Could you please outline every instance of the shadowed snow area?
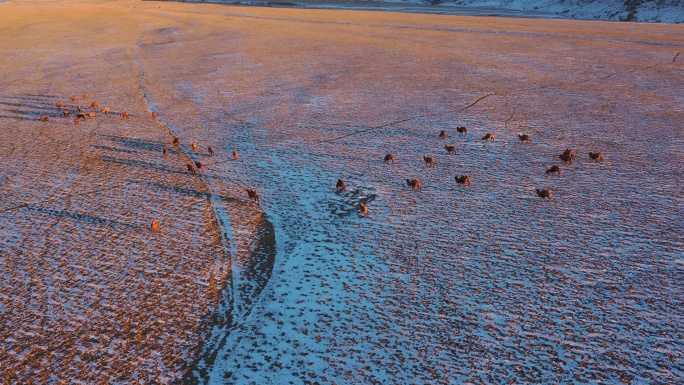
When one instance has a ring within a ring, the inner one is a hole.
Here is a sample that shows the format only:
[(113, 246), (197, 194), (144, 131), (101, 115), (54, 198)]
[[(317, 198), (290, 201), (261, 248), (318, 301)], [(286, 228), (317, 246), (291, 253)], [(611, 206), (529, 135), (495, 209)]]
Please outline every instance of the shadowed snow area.
[[(451, 16), (332, 10), (278, 9), (135, 1), (109, 2), (86, 1), (66, 4), (2, 2), (0, 105), (0, 194), (0, 383), (36, 382), (329, 384), (394, 383), (677, 383), (683, 376), (684, 188), (682, 184), (684, 99), (684, 29), (680, 26)], [(77, 104), (97, 116), (74, 124)], [(567, 147), (578, 153), (571, 165), (558, 158)], [(554, 200), (540, 200), (534, 188), (551, 189)], [(185, 164), (203, 162), (205, 171), (192, 175)], [(259, 191), (260, 205), (248, 201), (246, 188)], [(471, 186), (457, 185), (454, 176), (470, 175)], [(420, 178), (423, 188), (414, 192), (405, 181)], [(157, 235), (148, 231), (154, 217), (162, 224)], [(604, 162), (589, 160), (588, 152), (603, 152)], [(347, 182), (345, 191), (334, 192), (338, 177)], [(561, 165), (561, 175), (544, 173), (553, 164)], [(529, 133), (532, 143), (521, 143), (516, 134)], [(434, 156), (435, 167), (426, 167), (422, 156)], [(361, 201), (369, 207), (368, 217), (359, 216)], [(59, 100), (74, 112), (64, 118)], [(382, 161), (387, 152), (395, 155), (395, 164)], [(497, 135), (494, 141), (480, 140), (487, 132)], [(456, 126), (467, 126), (468, 134), (457, 134)]]

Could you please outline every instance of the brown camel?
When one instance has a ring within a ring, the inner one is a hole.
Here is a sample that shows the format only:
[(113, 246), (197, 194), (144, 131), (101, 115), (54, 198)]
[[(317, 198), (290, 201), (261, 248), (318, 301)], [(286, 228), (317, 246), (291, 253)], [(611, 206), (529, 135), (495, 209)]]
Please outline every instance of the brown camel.
[(561, 174), (561, 168), (557, 165), (553, 165), (548, 169), (546, 170), (546, 174), (558, 173), (556, 174), (559, 175)]
[(360, 203), (359, 205), (361, 216), (365, 216), (364, 217), (368, 215), (368, 207), (365, 203), (361, 202)]
[(258, 193), (256, 190), (257, 189), (247, 189), (247, 191), (250, 201), (255, 201), (258, 205), (260, 202), (260, 201)]
[(384, 161), (388, 163), (391, 162), (393, 165), (394, 163), (394, 157), (393, 155), (388, 153), (384, 158)]
[(536, 192), (537, 196), (538, 196), (544, 200), (544, 198), (548, 198), (550, 200), (554, 199), (553, 198), (553, 193), (552, 195), (551, 191), (544, 189), (536, 189)]
[(154, 235), (155, 234), (159, 231), (160, 225), (159, 221), (157, 219), (153, 219), (151, 226), (151, 231)]
[(471, 178), (465, 175), (461, 175), (460, 177), (455, 177), (455, 182), (456, 180), (457, 184), (466, 185), (470, 186), (471, 184)]
[(422, 188), (422, 184), (420, 180), (416, 179), (406, 179), (406, 182), (409, 187), (414, 190), (417, 190)]
[(599, 152), (595, 153), (591, 152), (589, 152), (589, 156), (591, 160), (595, 160), (601, 162), (603, 161), (604, 157), (603, 153)]
[(338, 192), (346, 189), (346, 185), (344, 181), (342, 179), (338, 179), (337, 183), (336, 184), (336, 191)]

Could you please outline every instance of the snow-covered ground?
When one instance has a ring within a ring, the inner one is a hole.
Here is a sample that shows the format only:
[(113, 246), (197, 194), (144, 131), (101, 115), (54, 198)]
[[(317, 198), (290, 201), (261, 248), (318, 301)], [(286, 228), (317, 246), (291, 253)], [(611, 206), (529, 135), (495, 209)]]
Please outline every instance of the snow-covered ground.
[[(683, 377), (684, 188), (682, 184), (684, 95), (682, 27), (677, 25), (492, 18), (374, 12), (256, 8), (174, 3), (84, 1), (71, 4), (0, 3), (2, 18), (0, 118), (1, 131), (0, 204), (0, 378), (6, 382), (146, 383), (169, 382), (286, 384), (433, 383), (678, 383)], [(61, 116), (54, 103), (86, 92), (103, 107), (131, 112), (131, 118), (102, 114), (78, 124)], [(568, 147), (579, 153), (573, 165), (564, 165), (557, 156)], [(195, 159), (205, 164), (204, 174), (191, 175), (184, 166)], [(533, 189), (551, 188), (555, 199), (541, 202)], [(261, 205), (248, 202), (247, 187), (259, 190)], [(454, 175), (470, 175), (472, 186), (457, 186)], [(153, 217), (161, 220), (161, 231), (153, 236), (148, 229)], [(406, 178), (422, 179), (423, 190), (410, 190)], [(589, 161), (589, 151), (603, 151), (605, 162)], [(561, 176), (544, 174), (553, 163), (562, 165)], [(338, 177), (347, 181), (347, 191), (334, 193)], [(519, 143), (517, 132), (531, 134), (531, 144)], [(358, 203), (368, 204), (369, 217), (359, 217)], [(435, 168), (425, 167), (423, 155), (435, 156)], [(386, 152), (395, 154), (396, 164), (382, 162)], [(480, 140), (488, 131), (498, 136), (492, 143)], [(457, 135), (455, 126), (467, 126), (468, 135)], [(181, 138), (181, 147), (171, 147), (172, 135)], [(445, 152), (447, 143), (458, 147), (455, 155)]]
[[(391, 10), (395, 11), (463, 15), (546, 18), (566, 19), (599, 20), (666, 23), (684, 23), (684, 0), (660, 0), (656, 1), (634, 0), (475, 0), (314, 0), (209, 0), (210, 3), (257, 5), (266, 6), (358, 9)], [(194, 2), (205, 2), (198, 0), (180, 0)]]

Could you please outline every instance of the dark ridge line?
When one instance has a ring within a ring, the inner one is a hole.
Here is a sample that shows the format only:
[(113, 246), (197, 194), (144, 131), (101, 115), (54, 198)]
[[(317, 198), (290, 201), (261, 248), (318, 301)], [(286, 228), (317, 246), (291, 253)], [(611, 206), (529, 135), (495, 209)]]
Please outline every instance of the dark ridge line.
[[(528, 88), (510, 90), (500, 94), (494, 93), (490, 93), (481, 97), (465, 107), (460, 109), (459, 111), (464, 111), (474, 106), (484, 99), (490, 96), (497, 96), (506, 97), (511, 94), (521, 92), (536, 90), (551, 87), (585, 83), (594, 80), (598, 80), (607, 79), (614, 76), (628, 74), (653, 68), (664, 63), (658, 63), (641, 68), (620, 72), (613, 73), (606, 76), (590, 78), (573, 82), (563, 82), (541, 86)], [(317, 142), (318, 143), (327, 143), (341, 139), (368, 132), (374, 130), (391, 126), (422, 117), (429, 117), (438, 115), (438, 113), (421, 115), (397, 121), (391, 122), (378, 126), (371, 127), (367, 129), (340, 136), (330, 139)], [(676, 58), (682, 53), (680, 52), (674, 57), (672, 62), (675, 62)], [(512, 117), (512, 116), (506, 121), (505, 128)]]
[(29, 203), (22, 203), (22, 204), (2, 210), (0, 210), (0, 213), (6, 212), (14, 210), (23, 208), (29, 206)]
[(334, 141), (355, 135), (360, 134), (374, 130), (383, 128), (391, 126), (418, 118), (419, 117), (410, 117), (412, 118), (407, 118), (400, 120), (387, 123), (382, 125), (376, 126), (371, 127), (367, 129), (354, 132), (330, 139), (317, 142), (320, 143), (326, 143)]
[(463, 111), (475, 105), (482, 100), (490, 96), (496, 96), (496, 94), (494, 93), (490, 93), (478, 99), (469, 105), (461, 109), (461, 111)]
[[(223, 333), (219, 333), (214, 339), (203, 341), (201, 351), (203, 352), (190, 366), (181, 379), (181, 384), (194, 385), (202, 383), (207, 384), (209, 380), (208, 374), (197, 367), (200, 361), (205, 363), (204, 371), (215, 366), (216, 361), (219, 354), (225, 346), (228, 339), (233, 332), (240, 329), (243, 325), (235, 320), (233, 312), (226, 314), (227, 319), (223, 324)], [(261, 235), (253, 240), (250, 246), (256, 243), (256, 247), (249, 252), (250, 256), (261, 254), (266, 255), (267, 276), (270, 277), (274, 268), (276, 252), (276, 246), (275, 229), (272, 223), (265, 218), (265, 214), (262, 211), (262, 217), (258, 224), (254, 233)], [(252, 302), (246, 304), (245, 314), (240, 314), (245, 318), (250, 316), (254, 307)], [(255, 298), (259, 297), (267, 285), (263, 285), (253, 292)], [(253, 265), (248, 268), (251, 274), (258, 274), (259, 272)], [(204, 349), (206, 342), (214, 342), (210, 344), (215, 349)], [(214, 327), (221, 327), (221, 322), (213, 322)], [(253, 258), (249, 258), (250, 262), (255, 260)]]
[(507, 128), (507, 125), (514, 116), (515, 114), (515, 112), (513, 112), (510, 116), (505, 122), (504, 128)]
[[(473, 106), (481, 100), (489, 96), (499, 96), (506, 97), (510, 94), (540, 89), (557, 86), (576, 85), (588, 82), (594, 80), (602, 80), (610, 78), (614, 76), (629, 74), (654, 68), (665, 63), (658, 63), (644, 67), (630, 70), (622, 72), (617, 72), (604, 76), (600, 77), (590, 78), (573, 82), (564, 82), (558, 83), (542, 86), (523, 89), (512, 90), (503, 93), (499, 95), (494, 93), (486, 95), (461, 110), (462, 111)], [(504, 127), (506, 128), (508, 123), (513, 116), (513, 115), (507, 119)], [(676, 54), (672, 62), (674, 62), (681, 52)]]
[[(213, 198), (227, 202), (232, 201), (237, 204), (241, 203), (240, 199), (227, 197), (212, 193), (210, 187), (205, 178), (210, 178), (202, 172), (199, 176), (209, 193), (204, 193), (188, 189), (180, 189), (167, 186), (176, 192), (188, 194), (201, 193), (207, 197), (221, 235), (221, 243), (231, 263), (229, 274), (220, 291), (220, 298), (216, 308), (207, 314), (209, 323), (206, 327), (206, 336), (199, 335), (200, 340), (192, 360), (183, 369), (184, 373), (176, 382), (186, 384), (194, 384), (205, 383), (209, 382), (208, 371), (215, 366), (216, 359), (231, 334), (241, 326), (237, 317), (245, 319), (250, 315), (254, 307), (252, 301), (245, 301), (245, 307), (240, 314), (237, 302), (242, 292), (237, 288), (233, 270), (237, 262), (231, 252), (230, 240), (221, 215), (217, 211), (217, 206), (213, 203)], [(275, 227), (266, 217), (265, 212), (260, 208), (261, 217), (258, 221), (258, 228), (266, 228), (260, 233), (255, 230), (254, 235), (259, 247), (249, 252), (250, 256), (262, 253), (267, 257), (253, 266), (257, 266), (265, 262), (267, 278), (264, 283), (256, 282), (247, 278), (250, 284), (257, 286), (257, 290), (246, 294), (250, 294), (257, 298), (267, 286), (273, 271), (277, 252), (275, 241)], [(150, 109), (152, 103), (142, 82), (146, 73), (135, 51), (135, 47), (141, 47), (143, 34), (131, 50), (133, 60), (140, 72), (136, 77), (137, 86), (143, 93), (142, 102)], [(171, 132), (160, 119), (155, 122), (160, 129), (170, 136), (180, 137), (180, 134)], [(198, 160), (197, 156), (181, 146), (177, 152), (191, 160)], [(247, 184), (225, 176), (229, 180), (244, 188)], [(213, 332), (215, 328), (224, 329), (215, 336)], [(255, 267), (251, 267), (257, 273), (264, 273)], [(230, 220), (229, 213), (222, 209), (226, 217)], [(225, 289), (230, 286), (231, 290), (228, 294)], [(218, 310), (223, 310), (225, 314), (218, 314)], [(155, 184), (159, 188), (163, 188), (160, 184)]]
[[(222, 218), (218, 213), (212, 201), (211, 196), (208, 196), (209, 204), (213, 212), (220, 235), (220, 241), (224, 252), (230, 262), (230, 267), (227, 278), (220, 290), (221, 298), (225, 300), (224, 310), (229, 310), (225, 315), (226, 325), (229, 330), (236, 326), (235, 318), (237, 311), (235, 307), (237, 289), (233, 269), (235, 265), (235, 259), (231, 252), (229, 235)], [(214, 316), (214, 310), (218, 310), (221, 305), (220, 301), (216, 308), (206, 314), (207, 320), (214, 327), (205, 326), (203, 332), (199, 334), (197, 350), (191, 352), (192, 359), (184, 362), (183, 367), (183, 374), (176, 382), (188, 384), (193, 383), (199, 383), (202, 379), (206, 379), (208, 367), (206, 363), (207, 350), (204, 345), (211, 342), (212, 331), (215, 327)], [(136, 85), (143, 93), (141, 101), (147, 108), (151, 109), (151, 100), (142, 81), (146, 74), (143, 66), (135, 51), (135, 47), (141, 47), (143, 36), (142, 34), (130, 51), (135, 65), (139, 68), (139, 73), (136, 77)], [(169, 137), (180, 137), (179, 133), (170, 131), (167, 125), (163, 124), (160, 117), (155, 123)], [(178, 153), (191, 160), (197, 160), (180, 145)], [(230, 287), (230, 292), (226, 299), (226, 287)], [(209, 186), (206, 182), (202, 182), (206, 188), (210, 192)], [(218, 355), (218, 350), (212, 354)], [(206, 364), (201, 367), (201, 362)]]

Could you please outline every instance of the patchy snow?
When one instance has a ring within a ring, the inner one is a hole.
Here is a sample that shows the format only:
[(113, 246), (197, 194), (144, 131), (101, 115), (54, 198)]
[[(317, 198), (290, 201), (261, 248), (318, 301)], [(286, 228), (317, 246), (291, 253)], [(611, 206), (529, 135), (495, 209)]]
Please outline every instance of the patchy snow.
[[(297, 9), (277, 9), (153, 2), (83, 3), (38, 9), (12, 2), (0, 5), (10, 21), (3, 30), (0, 107), (3, 164), (0, 168), (0, 315), (0, 374), (3, 381), (146, 383), (340, 383), (676, 383), (682, 378), (684, 281), (683, 94), (681, 26)], [(84, 91), (103, 106), (131, 112), (130, 118), (102, 114), (78, 124), (61, 116), (54, 102)], [(101, 30), (118, 31), (85, 50), (77, 43)], [(557, 156), (567, 147), (578, 151), (574, 164), (563, 164)], [(193, 175), (184, 169), (191, 160), (205, 163), (205, 172)], [(551, 188), (555, 199), (542, 202), (533, 189)], [(261, 205), (248, 201), (245, 188), (257, 188)], [(151, 218), (160, 218), (161, 231), (154, 236), (148, 231)], [(472, 186), (457, 186), (454, 175), (470, 175)], [(420, 178), (424, 188), (413, 192), (405, 179)], [(605, 162), (590, 161), (588, 151), (603, 151)], [(561, 164), (561, 176), (544, 174), (552, 164)], [(347, 190), (335, 193), (337, 178), (346, 180)], [(369, 205), (369, 217), (359, 216), (359, 202)], [(519, 143), (518, 132), (531, 134), (532, 143)], [(425, 167), (424, 155), (435, 156), (435, 167)], [(488, 131), (498, 136), (491, 143), (480, 140)], [(395, 154), (395, 165), (382, 161), (387, 152)], [(181, 137), (181, 146), (171, 147), (171, 136)], [(456, 154), (447, 154), (445, 144), (456, 145)], [(458, 135), (456, 126), (467, 126), (468, 134)]]
[(287, 1), (235, 0), (210, 0), (210, 3), (255, 5), (259, 6), (358, 9), (365, 9), (444, 14), (517, 17), (575, 19), (668, 23), (684, 23), (684, 2), (677, 0), (644, 1), (640, 0), (531, 0), (357, 0), (353, 1), (341, 0), (291, 0)]

